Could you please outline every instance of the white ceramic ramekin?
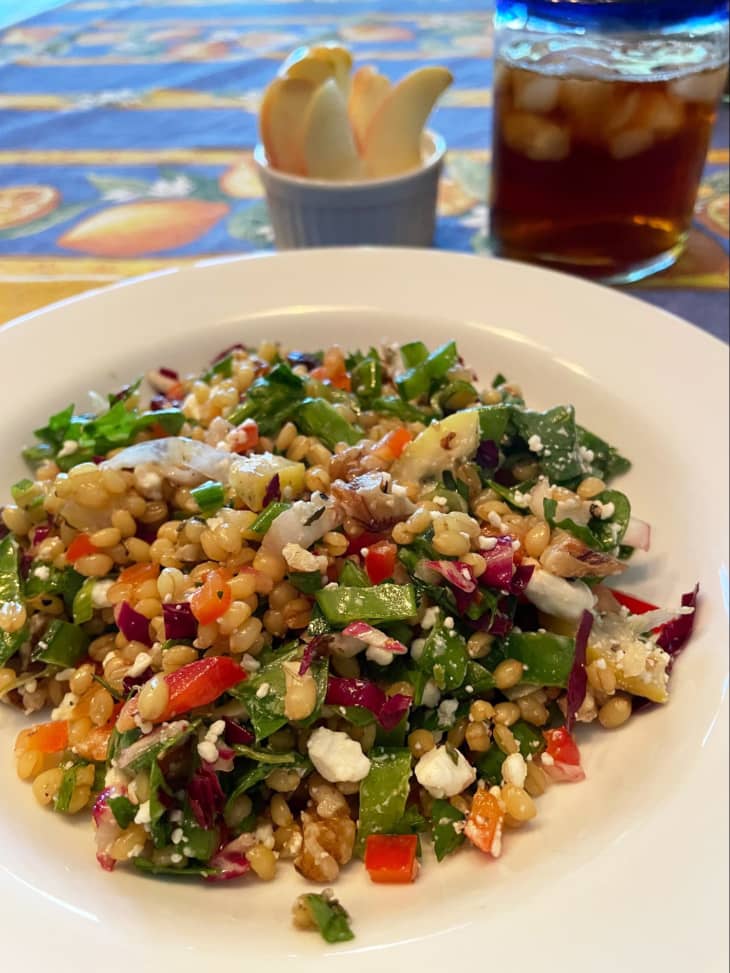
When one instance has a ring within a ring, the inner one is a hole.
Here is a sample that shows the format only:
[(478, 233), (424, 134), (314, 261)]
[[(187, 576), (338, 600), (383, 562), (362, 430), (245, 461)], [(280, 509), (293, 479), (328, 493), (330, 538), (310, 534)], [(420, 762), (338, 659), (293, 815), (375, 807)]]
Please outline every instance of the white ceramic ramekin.
[(256, 147), (254, 157), (265, 191), (276, 244), (279, 249), (306, 247), (359, 245), (431, 246), (434, 235), (438, 186), (446, 151), (445, 140), (438, 133), (428, 132), (424, 137), (424, 162), (420, 168), (395, 177), (368, 181), (340, 182), (310, 179), (290, 175), (271, 168), (262, 145)]

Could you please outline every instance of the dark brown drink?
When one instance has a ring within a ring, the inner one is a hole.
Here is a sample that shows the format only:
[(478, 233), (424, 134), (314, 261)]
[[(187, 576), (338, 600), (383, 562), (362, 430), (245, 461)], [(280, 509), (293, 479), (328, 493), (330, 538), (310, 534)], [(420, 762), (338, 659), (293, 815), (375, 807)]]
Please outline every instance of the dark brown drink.
[(726, 79), (726, 67), (657, 80), (636, 80), (555, 75), (555, 64), (525, 68), (498, 61), (495, 82), (491, 231), (496, 251), (503, 256), (536, 262), (606, 280), (629, 280), (670, 264), (684, 245), (690, 226), (697, 192), (716, 115), (716, 107)]

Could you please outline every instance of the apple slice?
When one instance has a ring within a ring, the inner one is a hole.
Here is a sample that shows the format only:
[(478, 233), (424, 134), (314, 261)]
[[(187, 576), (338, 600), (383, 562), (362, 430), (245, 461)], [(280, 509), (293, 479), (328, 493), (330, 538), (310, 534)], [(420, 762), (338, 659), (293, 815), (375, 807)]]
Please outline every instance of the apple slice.
[(310, 57), (319, 58), (334, 64), (335, 71), (334, 76), (345, 97), (349, 94), (353, 61), (351, 53), (345, 48), (334, 43), (314, 46), (310, 50)]
[(336, 64), (334, 58), (318, 57), (308, 55), (291, 63), (286, 71), (286, 78), (309, 80), (317, 86), (336, 76)]
[(319, 87), (311, 101), (304, 127), (303, 147), (307, 175), (313, 178), (332, 180), (347, 180), (360, 178), (362, 169), (348, 117), (345, 99), (335, 80), (331, 79)]
[(308, 110), (317, 88), (313, 81), (300, 78), (276, 78), (266, 90), (260, 111), (260, 132), (269, 162), (274, 168), (297, 175), (306, 175), (306, 168), (303, 147), (304, 126)]
[(445, 67), (430, 66), (419, 69), (408, 75), (392, 88), (374, 115), (365, 135), (363, 150), (364, 161), (368, 174), (374, 178), (383, 178), (399, 174), (417, 168), (421, 165), (421, 145), (423, 130), (438, 98), (453, 81), (453, 76)]
[(375, 114), (387, 96), (391, 88), (391, 84), (388, 78), (379, 72), (374, 66), (367, 65), (360, 68), (353, 74), (348, 106), (349, 118), (354, 131), (358, 146), (362, 151), (366, 133)]

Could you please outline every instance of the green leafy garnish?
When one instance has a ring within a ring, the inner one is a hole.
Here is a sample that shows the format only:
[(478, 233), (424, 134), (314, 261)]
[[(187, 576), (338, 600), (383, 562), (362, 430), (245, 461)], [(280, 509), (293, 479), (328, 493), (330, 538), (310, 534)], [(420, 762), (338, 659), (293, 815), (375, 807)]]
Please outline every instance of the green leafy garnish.
[(350, 926), (350, 917), (341, 904), (332, 895), (309, 893), (302, 897), (307, 904), (311, 914), (323, 939), (330, 944), (349, 941), (355, 939)]

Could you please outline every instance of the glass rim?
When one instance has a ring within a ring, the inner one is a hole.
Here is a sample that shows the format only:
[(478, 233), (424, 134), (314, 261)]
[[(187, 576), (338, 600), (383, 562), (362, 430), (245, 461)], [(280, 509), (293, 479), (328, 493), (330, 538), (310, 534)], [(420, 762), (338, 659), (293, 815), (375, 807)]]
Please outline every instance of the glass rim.
[(644, 0), (496, 0), (497, 23), (502, 24), (511, 20), (520, 21), (535, 20), (577, 28), (589, 26), (598, 27), (620, 26), (626, 28), (643, 29), (681, 24), (708, 23), (727, 21), (730, 11), (730, 3), (726, 0), (657, 0), (651, 3)]

